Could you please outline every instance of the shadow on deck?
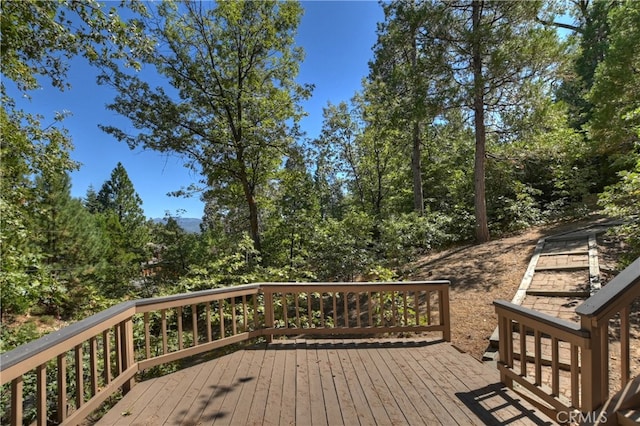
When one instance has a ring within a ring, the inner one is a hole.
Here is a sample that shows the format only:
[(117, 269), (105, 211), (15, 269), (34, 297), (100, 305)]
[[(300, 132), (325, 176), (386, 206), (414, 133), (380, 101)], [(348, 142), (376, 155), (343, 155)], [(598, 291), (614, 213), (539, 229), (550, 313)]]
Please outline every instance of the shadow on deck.
[(520, 396), (502, 384), (497, 370), (459, 351), (448, 342), (404, 339), (400, 340), (359, 339), (355, 340), (291, 340), (259, 345), (189, 367), (171, 374), (139, 383), (99, 421), (97, 425), (222, 424), (238, 425), (263, 424), (333, 425), (378, 424), (442, 424), (479, 425), (504, 424), (541, 425), (554, 423)]

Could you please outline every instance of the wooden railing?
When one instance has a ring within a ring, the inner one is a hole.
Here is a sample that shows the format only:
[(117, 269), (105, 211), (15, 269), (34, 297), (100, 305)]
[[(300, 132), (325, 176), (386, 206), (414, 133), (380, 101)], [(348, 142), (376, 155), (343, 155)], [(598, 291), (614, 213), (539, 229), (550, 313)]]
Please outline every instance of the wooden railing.
[(348, 334), (352, 335), (433, 331), (442, 333), (443, 340), (450, 341), (448, 281), (385, 283), (269, 283), (245, 285), (170, 296), (125, 302), (0, 356), (0, 384), (3, 394), (3, 419), (16, 426), (34, 420), (38, 425), (53, 424), (78, 424), (114, 394), (130, 390), (139, 372), (229, 345), (261, 337), (269, 341), (276, 335), (321, 335)]
[[(504, 301), (494, 302), (498, 317), (499, 335), (499, 367), (502, 381), (510, 387), (516, 382), (552, 406), (556, 414), (562, 412), (566, 413), (576, 410), (586, 413), (594, 412), (606, 401), (614, 390), (625, 386), (630, 381), (630, 344), (632, 311), (631, 307), (640, 295), (640, 257), (595, 294), (576, 309), (580, 319), (580, 324), (563, 320)], [(621, 378), (620, 384), (610, 383), (609, 374), (614, 365), (610, 361), (619, 357), (620, 362), (615, 365)], [(610, 339), (620, 342), (620, 354), (610, 354)]]

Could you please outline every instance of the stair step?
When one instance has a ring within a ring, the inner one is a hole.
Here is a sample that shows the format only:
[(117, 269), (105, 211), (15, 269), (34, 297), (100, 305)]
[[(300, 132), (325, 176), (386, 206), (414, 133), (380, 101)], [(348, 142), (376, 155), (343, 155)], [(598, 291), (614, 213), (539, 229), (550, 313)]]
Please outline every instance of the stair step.
[(588, 250), (580, 249), (576, 249), (574, 250), (556, 251), (552, 251), (540, 253), (541, 258), (542, 257), (553, 256), (574, 255), (588, 255), (589, 251)]
[(626, 410), (616, 411), (617, 420), (618, 424), (622, 426), (634, 426), (640, 424), (640, 409), (636, 410), (632, 409), (628, 409)]
[(548, 271), (579, 270), (588, 270), (590, 266), (586, 265), (572, 265), (566, 264), (568, 265), (546, 266), (537, 266), (535, 267), (535, 271)]
[(525, 294), (533, 296), (556, 297), (573, 297), (588, 298), (591, 294), (591, 290), (558, 290), (536, 289), (529, 289)]

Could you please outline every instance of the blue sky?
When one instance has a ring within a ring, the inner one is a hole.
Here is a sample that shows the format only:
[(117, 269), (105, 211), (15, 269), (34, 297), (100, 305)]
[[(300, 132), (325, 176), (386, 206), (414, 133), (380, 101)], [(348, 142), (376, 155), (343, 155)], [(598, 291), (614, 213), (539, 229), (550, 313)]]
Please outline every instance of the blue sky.
[[(203, 205), (196, 197), (188, 199), (166, 196), (168, 192), (197, 181), (198, 177), (190, 173), (177, 158), (150, 151), (132, 150), (98, 128), (98, 123), (131, 128), (131, 123), (104, 107), (114, 99), (115, 93), (111, 88), (96, 85), (96, 71), (80, 59), (74, 59), (67, 77), (73, 88), (63, 92), (46, 85), (41, 89), (30, 93), (32, 100), (20, 102), (19, 106), (30, 112), (42, 114), (47, 124), (53, 122), (54, 113), (66, 110), (73, 114), (62, 122), (72, 139), (75, 148), (71, 157), (82, 164), (80, 170), (72, 173), (72, 196), (84, 197), (90, 184), (98, 191), (119, 161), (123, 164), (143, 202), (143, 208), (147, 217), (163, 217), (168, 210), (172, 215), (181, 209), (183, 217), (202, 217)], [(308, 115), (300, 124), (310, 139), (318, 136), (322, 123), (322, 109), (330, 101), (334, 103), (350, 99), (361, 86), (361, 81), (368, 73), (368, 62), (372, 57), (372, 48), (376, 40), (376, 25), (383, 20), (383, 12), (377, 1), (311, 1), (302, 3), (305, 12), (298, 30), (297, 44), (304, 48), (306, 55), (297, 81), (316, 85), (312, 97), (302, 105)]]

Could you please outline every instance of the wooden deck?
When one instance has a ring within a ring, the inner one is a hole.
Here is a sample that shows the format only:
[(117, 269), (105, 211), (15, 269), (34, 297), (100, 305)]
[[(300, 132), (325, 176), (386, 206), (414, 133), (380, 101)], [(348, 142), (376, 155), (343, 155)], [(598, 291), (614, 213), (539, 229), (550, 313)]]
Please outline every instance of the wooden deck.
[(291, 340), (253, 347), (189, 367), (172, 374), (139, 383), (99, 421), (97, 425), (179, 425), (221, 424), (238, 425), (265, 424), (296, 425), (431, 425), (554, 424), (546, 416), (499, 382), (498, 371), (457, 350), (449, 343), (418, 340), (360, 340)]

